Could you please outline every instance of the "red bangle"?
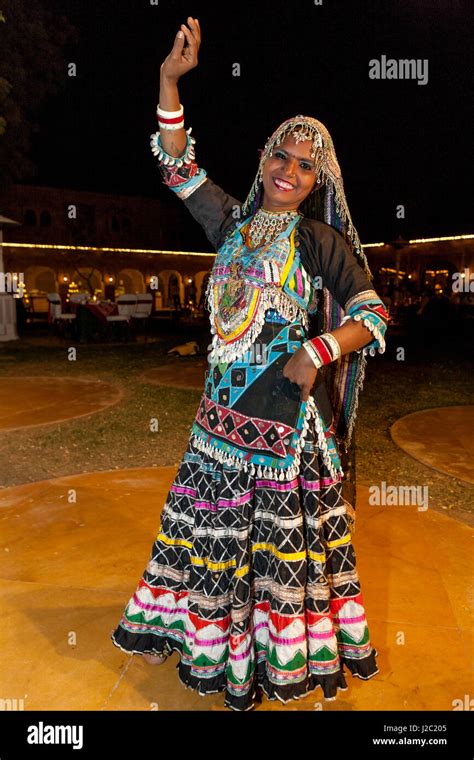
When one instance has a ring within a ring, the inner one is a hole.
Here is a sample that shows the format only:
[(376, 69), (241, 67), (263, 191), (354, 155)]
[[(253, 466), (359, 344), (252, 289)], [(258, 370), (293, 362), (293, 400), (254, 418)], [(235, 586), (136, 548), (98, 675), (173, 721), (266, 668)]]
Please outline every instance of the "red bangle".
[(314, 363), (317, 368), (328, 364), (338, 359), (341, 355), (341, 350), (338, 341), (329, 333), (325, 333), (322, 335), (311, 339), (304, 343), (303, 345), (311, 357)]
[(329, 364), (333, 358), (331, 352), (326, 344), (322, 338), (319, 336), (310, 340), (313, 347), (321, 358), (323, 365)]

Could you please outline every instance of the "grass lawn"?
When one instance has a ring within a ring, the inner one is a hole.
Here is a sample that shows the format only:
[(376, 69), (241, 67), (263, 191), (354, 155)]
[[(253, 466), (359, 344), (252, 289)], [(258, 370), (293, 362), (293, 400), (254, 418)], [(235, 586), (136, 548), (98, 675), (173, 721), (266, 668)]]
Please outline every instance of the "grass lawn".
[[(77, 362), (68, 361), (66, 342), (51, 341), (40, 346), (32, 337), (0, 345), (0, 377), (19, 375), (79, 376), (106, 380), (122, 387), (125, 395), (120, 403), (99, 413), (42, 428), (23, 429), (0, 435), (0, 458), (3, 463), (0, 486), (4, 487), (77, 473), (124, 468), (176, 465), (180, 462), (201, 395), (200, 391), (158, 386), (139, 378), (142, 373), (167, 361), (166, 350), (177, 343), (197, 339), (204, 353), (209, 340), (205, 331), (184, 332), (182, 328), (156, 343), (87, 345), (78, 346)], [(419, 463), (404, 453), (392, 442), (389, 432), (390, 425), (405, 414), (430, 407), (473, 404), (472, 365), (453, 345), (441, 358), (437, 351), (420, 352), (417, 348), (408, 349), (406, 361), (396, 361), (394, 347), (389, 347), (385, 355), (369, 359), (366, 381), (360, 400), (357, 428), (357, 479), (366, 484), (385, 482), (391, 485), (429, 485), (430, 508), (449, 510), (457, 518), (470, 522), (474, 519), (473, 487), (454, 480)], [(159, 425), (158, 433), (150, 430), (150, 418), (157, 418)], [(194, 361), (183, 357), (182, 362)]]

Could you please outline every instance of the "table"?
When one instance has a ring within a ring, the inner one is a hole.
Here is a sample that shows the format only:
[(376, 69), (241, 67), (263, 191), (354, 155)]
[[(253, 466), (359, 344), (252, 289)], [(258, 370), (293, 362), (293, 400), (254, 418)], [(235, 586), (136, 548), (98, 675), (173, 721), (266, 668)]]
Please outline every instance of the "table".
[(101, 340), (106, 339), (110, 336), (112, 340), (117, 333), (123, 337), (125, 329), (127, 341), (131, 339), (131, 333), (127, 322), (108, 322), (106, 317), (118, 315), (118, 307), (116, 303), (100, 302), (95, 303), (78, 304), (76, 310), (76, 334), (79, 342), (83, 343), (92, 341), (98, 337)]

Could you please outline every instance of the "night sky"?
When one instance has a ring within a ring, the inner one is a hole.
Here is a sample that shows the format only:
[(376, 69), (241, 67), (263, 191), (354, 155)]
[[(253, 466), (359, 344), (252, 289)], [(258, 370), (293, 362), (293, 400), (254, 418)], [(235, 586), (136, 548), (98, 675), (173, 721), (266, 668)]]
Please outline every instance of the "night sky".
[[(62, 0), (60, 9), (80, 31), (80, 42), (66, 49), (66, 59), (78, 64), (78, 77), (68, 79), (61, 95), (50, 98), (40, 113), (41, 131), (34, 139), (34, 158), (40, 168), (34, 184), (160, 198), (172, 195), (162, 183), (149, 143), (149, 135), (157, 129), (156, 110), (159, 93), (159, 69), (181, 24), (190, 15), (201, 20), (202, 40), (198, 66), (178, 82), (185, 113), (185, 127), (193, 126), (198, 162), (215, 182), (243, 202), (258, 168), (258, 150), (281, 121), (300, 112), (316, 117), (328, 127), (335, 144), (351, 214), (363, 242), (388, 241), (400, 235), (408, 237), (473, 233), (471, 183), (466, 179), (472, 163), (472, 113), (467, 113), (473, 90), (470, 83), (473, 9), (463, 0), (392, 0), (355, 1), (325, 0), (317, 7), (312, 0), (241, 2), (160, 1), (157, 7), (144, 0), (97, 0), (93, 2)], [(414, 80), (370, 80), (368, 60), (384, 56), (397, 59), (428, 59), (428, 84), (420, 85)], [(406, 220), (395, 219), (396, 204), (406, 205)], [(240, 62), (242, 77), (232, 77), (232, 63)]]

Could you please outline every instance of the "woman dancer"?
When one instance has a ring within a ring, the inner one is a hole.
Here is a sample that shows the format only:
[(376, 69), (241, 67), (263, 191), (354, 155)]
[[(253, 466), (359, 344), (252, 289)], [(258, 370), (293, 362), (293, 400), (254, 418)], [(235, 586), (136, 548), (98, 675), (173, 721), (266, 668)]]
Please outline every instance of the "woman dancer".
[(191, 126), (186, 130), (176, 82), (196, 65), (201, 38), (199, 20), (188, 17), (160, 71), (159, 131), (150, 140), (164, 183), (176, 193), (203, 228), (217, 252), (206, 291), (212, 333), (205, 387), (182, 461), (162, 511), (159, 529), (148, 564), (111, 639), (123, 651), (143, 655), (149, 663), (160, 664), (175, 649), (179, 654), (178, 671), (181, 682), (203, 695), (224, 690), (224, 705), (235, 710), (251, 710), (264, 692), (270, 700), (292, 701), (321, 686), (325, 699), (336, 699), (338, 689), (347, 690), (343, 667), (365, 681), (378, 672), (367, 624), (351, 536), (356, 512), (343, 494), (350, 444), (367, 353), (383, 352), (387, 314), (371, 285), (369, 269), (347, 207), (340, 170), (330, 134), (320, 121), (300, 114), (283, 122), (266, 142), (252, 188), (243, 204), (216, 185), (196, 162)]

